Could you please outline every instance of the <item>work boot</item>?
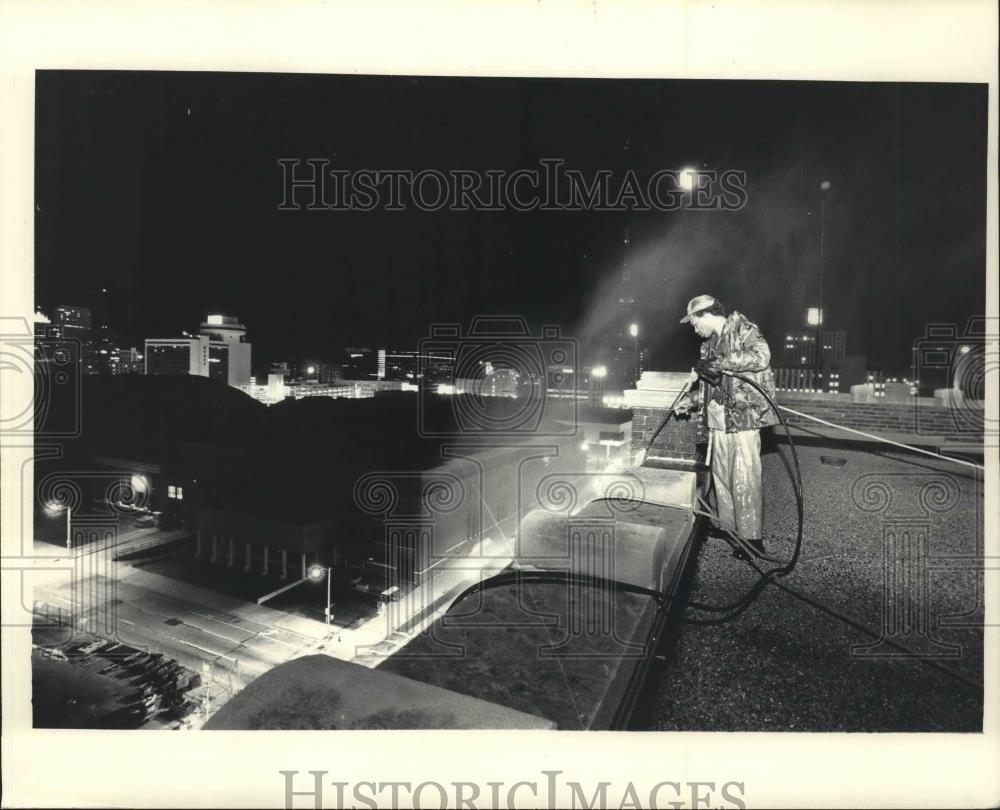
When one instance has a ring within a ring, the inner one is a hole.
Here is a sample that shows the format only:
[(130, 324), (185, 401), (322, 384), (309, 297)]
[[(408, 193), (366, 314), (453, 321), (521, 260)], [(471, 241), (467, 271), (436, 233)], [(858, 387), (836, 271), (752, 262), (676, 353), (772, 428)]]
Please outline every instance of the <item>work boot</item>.
[[(765, 547), (762, 539), (749, 539), (742, 542), (749, 546), (755, 552), (755, 556), (763, 555), (765, 552)], [(736, 559), (745, 560), (749, 560), (753, 558), (748, 552), (744, 550), (742, 546), (736, 546), (733, 551), (733, 555)]]

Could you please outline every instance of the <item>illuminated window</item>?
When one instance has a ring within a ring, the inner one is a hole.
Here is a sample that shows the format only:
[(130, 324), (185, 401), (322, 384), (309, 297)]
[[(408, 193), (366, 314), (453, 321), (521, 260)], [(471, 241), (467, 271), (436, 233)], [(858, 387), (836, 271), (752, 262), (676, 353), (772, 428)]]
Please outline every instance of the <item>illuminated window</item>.
[(175, 499), (183, 499), (183, 489), (181, 486), (169, 485), (168, 484), (167, 491), (168, 498)]

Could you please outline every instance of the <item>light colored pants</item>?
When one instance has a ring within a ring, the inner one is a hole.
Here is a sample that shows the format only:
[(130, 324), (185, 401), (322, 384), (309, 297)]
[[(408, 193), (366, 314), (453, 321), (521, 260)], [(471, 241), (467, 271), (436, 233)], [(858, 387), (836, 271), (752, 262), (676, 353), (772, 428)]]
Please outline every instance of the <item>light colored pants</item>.
[(760, 449), (760, 430), (750, 430), (727, 433), (723, 430), (710, 429), (711, 453), (711, 467), (719, 528), (735, 533), (742, 540), (762, 539), (762, 495)]

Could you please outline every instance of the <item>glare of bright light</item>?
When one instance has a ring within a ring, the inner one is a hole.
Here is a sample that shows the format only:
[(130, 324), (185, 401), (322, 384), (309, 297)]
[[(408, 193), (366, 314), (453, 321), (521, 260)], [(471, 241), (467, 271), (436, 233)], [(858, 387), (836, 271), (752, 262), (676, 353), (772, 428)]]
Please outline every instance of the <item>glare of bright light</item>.
[(823, 180), (820, 185), (820, 189), (825, 192), (829, 190), (831, 186), (830, 180)]
[(605, 366), (599, 366), (592, 369), (592, 375), (596, 378), (604, 378), (607, 374), (607, 370)]
[(55, 501), (50, 501), (45, 504), (44, 508), (47, 515), (51, 517), (55, 517), (61, 514), (65, 510), (65, 506)]
[(585, 452), (589, 450), (589, 445), (587, 442), (583, 442), (580, 446), (580, 449)]
[(810, 307), (807, 311), (807, 324), (813, 326), (817, 326), (822, 324), (822, 312), (820, 308)]
[(633, 337), (638, 337), (638, 324), (632, 323), (629, 328), (630, 335)]
[(959, 350), (962, 355), (966, 354), (970, 352), (971, 348), (971, 347), (967, 345), (962, 345)]
[(323, 578), (325, 574), (325, 570), (322, 566), (318, 565), (312, 565), (309, 569), (308, 573), (310, 578), (313, 580), (319, 580)]
[(148, 481), (145, 476), (138, 474), (133, 474), (130, 479), (130, 484), (134, 493), (139, 494), (145, 493), (148, 488)]
[(315, 374), (316, 369), (315, 366), (311, 365), (306, 368), (306, 374), (311, 375)]
[(678, 183), (681, 188), (686, 191), (691, 191), (695, 186), (697, 177), (695, 169), (689, 168), (683, 168), (679, 174)]

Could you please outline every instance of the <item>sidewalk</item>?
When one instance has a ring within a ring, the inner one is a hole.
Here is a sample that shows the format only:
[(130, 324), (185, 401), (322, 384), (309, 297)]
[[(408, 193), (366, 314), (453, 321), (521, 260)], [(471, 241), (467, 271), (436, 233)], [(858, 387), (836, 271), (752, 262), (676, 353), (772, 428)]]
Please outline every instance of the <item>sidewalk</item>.
[(355, 628), (341, 631), (318, 651), (373, 668), (377, 667), (389, 656), (447, 611), (455, 597), (472, 585), (495, 574), (509, 563), (509, 559), (486, 558), (484, 565), (483, 558), (471, 556), (447, 561), (424, 583), (403, 594), (398, 602), (390, 602), (384, 611)]
[(327, 625), (318, 621), (272, 609), (265, 606), (243, 601), (235, 597), (123, 564), (118, 564), (118, 574), (121, 579), (148, 590), (183, 599), (205, 606), (206, 611), (231, 620), (237, 619), (287, 631), (318, 641), (325, 639), (329, 632)]
[[(482, 558), (473, 555), (444, 562), (432, 572), (425, 583), (404, 593), (398, 601), (389, 603), (383, 611), (354, 627), (346, 628), (250, 602), (231, 595), (169, 577), (123, 562), (111, 562), (113, 577), (143, 589), (199, 605), (207, 616), (243, 626), (252, 631), (265, 632), (271, 629), (301, 638), (304, 652), (317, 652), (374, 668), (394, 651), (424, 629), (446, 611), (454, 598), (463, 590), (481, 579), (492, 575), (507, 565), (510, 559)], [(63, 576), (69, 576), (73, 563), (67, 558), (60, 561), (67, 568)]]

